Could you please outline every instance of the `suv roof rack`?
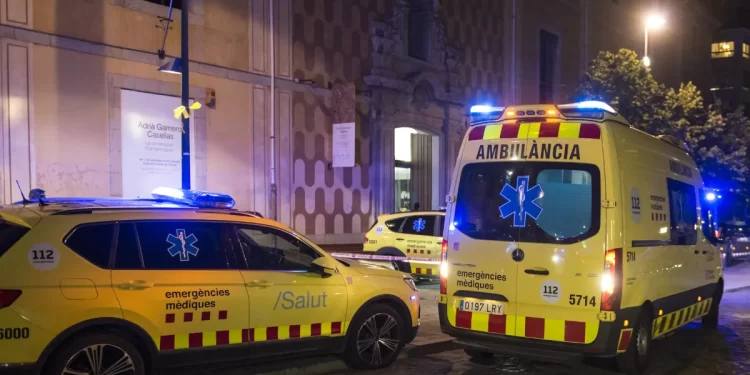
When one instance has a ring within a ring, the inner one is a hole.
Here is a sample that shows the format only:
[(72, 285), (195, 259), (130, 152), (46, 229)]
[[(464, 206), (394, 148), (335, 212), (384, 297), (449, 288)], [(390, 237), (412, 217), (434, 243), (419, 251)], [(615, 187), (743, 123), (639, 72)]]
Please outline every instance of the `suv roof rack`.
[(263, 218), (263, 216), (256, 212), (252, 211), (242, 211), (231, 209), (216, 209), (185, 206), (168, 207), (164, 206), (101, 206), (99, 207), (71, 208), (62, 208), (50, 214), (55, 216), (64, 215), (70, 215), (91, 214), (95, 212), (115, 211), (121, 211), (166, 210), (164, 211), (170, 210), (191, 211), (203, 213), (210, 213), (225, 214), (258, 218)]

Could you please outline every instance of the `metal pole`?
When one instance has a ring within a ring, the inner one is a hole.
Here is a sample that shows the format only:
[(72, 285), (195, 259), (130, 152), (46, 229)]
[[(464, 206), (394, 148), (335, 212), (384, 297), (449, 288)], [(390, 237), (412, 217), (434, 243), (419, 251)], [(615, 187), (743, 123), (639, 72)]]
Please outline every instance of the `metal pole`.
[[(182, 64), (181, 85), (181, 104), (189, 111), (190, 102), (189, 91), (189, 62), (188, 39), (188, 32), (189, 24), (188, 20), (189, 8), (189, 0), (183, 0), (181, 14), (181, 60)], [(191, 189), (190, 140), (189, 118), (183, 116), (182, 121), (183, 132), (181, 141), (182, 145), (182, 189)]]
[(646, 27), (645, 30), (645, 40), (644, 53), (644, 57), (648, 57), (648, 27)]
[(276, 133), (275, 83), (275, 66), (276, 62), (275, 57), (275, 34), (276, 30), (274, 27), (274, 9), (273, 4), (275, 0), (269, 0), (269, 21), (270, 29), (269, 33), (270, 55), (270, 133), (270, 198), (269, 217), (273, 220), (277, 220), (277, 215), (278, 201), (277, 199), (278, 193), (276, 177)]

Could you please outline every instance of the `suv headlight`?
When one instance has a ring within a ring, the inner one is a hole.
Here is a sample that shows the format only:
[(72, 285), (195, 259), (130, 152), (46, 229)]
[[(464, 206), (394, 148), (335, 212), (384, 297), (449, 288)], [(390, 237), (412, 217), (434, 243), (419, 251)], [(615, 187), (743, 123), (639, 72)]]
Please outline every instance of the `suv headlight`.
[(415, 284), (414, 280), (410, 277), (406, 277), (405, 279), (404, 277), (404, 282), (414, 291), (416, 292), (417, 290), (416, 284)]

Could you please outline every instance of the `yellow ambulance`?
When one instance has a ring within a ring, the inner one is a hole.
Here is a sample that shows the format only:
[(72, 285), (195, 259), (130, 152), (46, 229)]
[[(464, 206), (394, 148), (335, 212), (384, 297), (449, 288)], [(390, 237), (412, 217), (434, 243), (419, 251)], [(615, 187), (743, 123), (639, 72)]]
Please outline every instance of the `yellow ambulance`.
[(439, 257), (445, 218), (445, 211), (409, 211), (382, 215), (378, 216), (377, 221), (366, 234), (363, 249), (365, 253), (374, 253), (374, 255), (396, 257), (410, 259), (390, 261), (392, 268), (415, 275), (421, 278), (437, 278), (439, 265)]
[(527, 105), (504, 108), (483, 106), (472, 107), (472, 123), (463, 140), (447, 201), (446, 225), (441, 253), (439, 311), (442, 330), (454, 337), (470, 356), (486, 356), (496, 353), (560, 360), (587, 356), (614, 357), (623, 373), (643, 373), (650, 362), (651, 342), (694, 320), (701, 319), (704, 326), (716, 328), (723, 285), (721, 257), (711, 232), (702, 226), (701, 200), (703, 185), (700, 174), (683, 143), (672, 137), (655, 137), (631, 128), (626, 119), (605, 103), (592, 101), (562, 105)]

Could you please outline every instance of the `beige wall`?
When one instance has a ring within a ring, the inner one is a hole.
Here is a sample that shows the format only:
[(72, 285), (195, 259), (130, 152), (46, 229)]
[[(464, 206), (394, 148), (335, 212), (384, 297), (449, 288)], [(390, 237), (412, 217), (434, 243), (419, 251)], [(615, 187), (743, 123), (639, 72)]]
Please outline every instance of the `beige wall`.
[[(163, 30), (155, 28), (158, 23), (157, 15), (167, 17), (167, 7), (136, 0), (33, 0), (32, 5), (34, 28), (39, 31), (88, 41), (137, 50), (155, 52), (162, 47)], [(191, 10), (190, 40), (191, 60), (242, 70), (249, 70), (249, 0), (194, 0)], [(171, 17), (174, 21), (168, 35), (165, 50), (168, 55), (175, 56), (180, 55), (180, 12), (176, 11)]]
[[(34, 123), (32, 129), (36, 144), (34, 155), (36, 163), (36, 186), (59, 196), (110, 196), (110, 153), (119, 146), (110, 142), (109, 117), (121, 115), (116, 109), (109, 108), (108, 99), (109, 86), (108, 75), (115, 74), (150, 80), (150, 85), (143, 86), (140, 91), (153, 92), (163, 87), (173, 91), (179, 88), (179, 77), (160, 73), (150, 65), (91, 55), (55, 48), (34, 46), (32, 67), (34, 74), (32, 89)], [(192, 86), (212, 88), (221, 100), (221, 110), (206, 110), (207, 122), (206, 150), (207, 158), (207, 189), (225, 192), (235, 197), (240, 208), (255, 209), (253, 203), (251, 153), (250, 145), (253, 141), (253, 128), (248, 126), (250, 113), (247, 105), (250, 101), (249, 84), (195, 74), (191, 76)]]

